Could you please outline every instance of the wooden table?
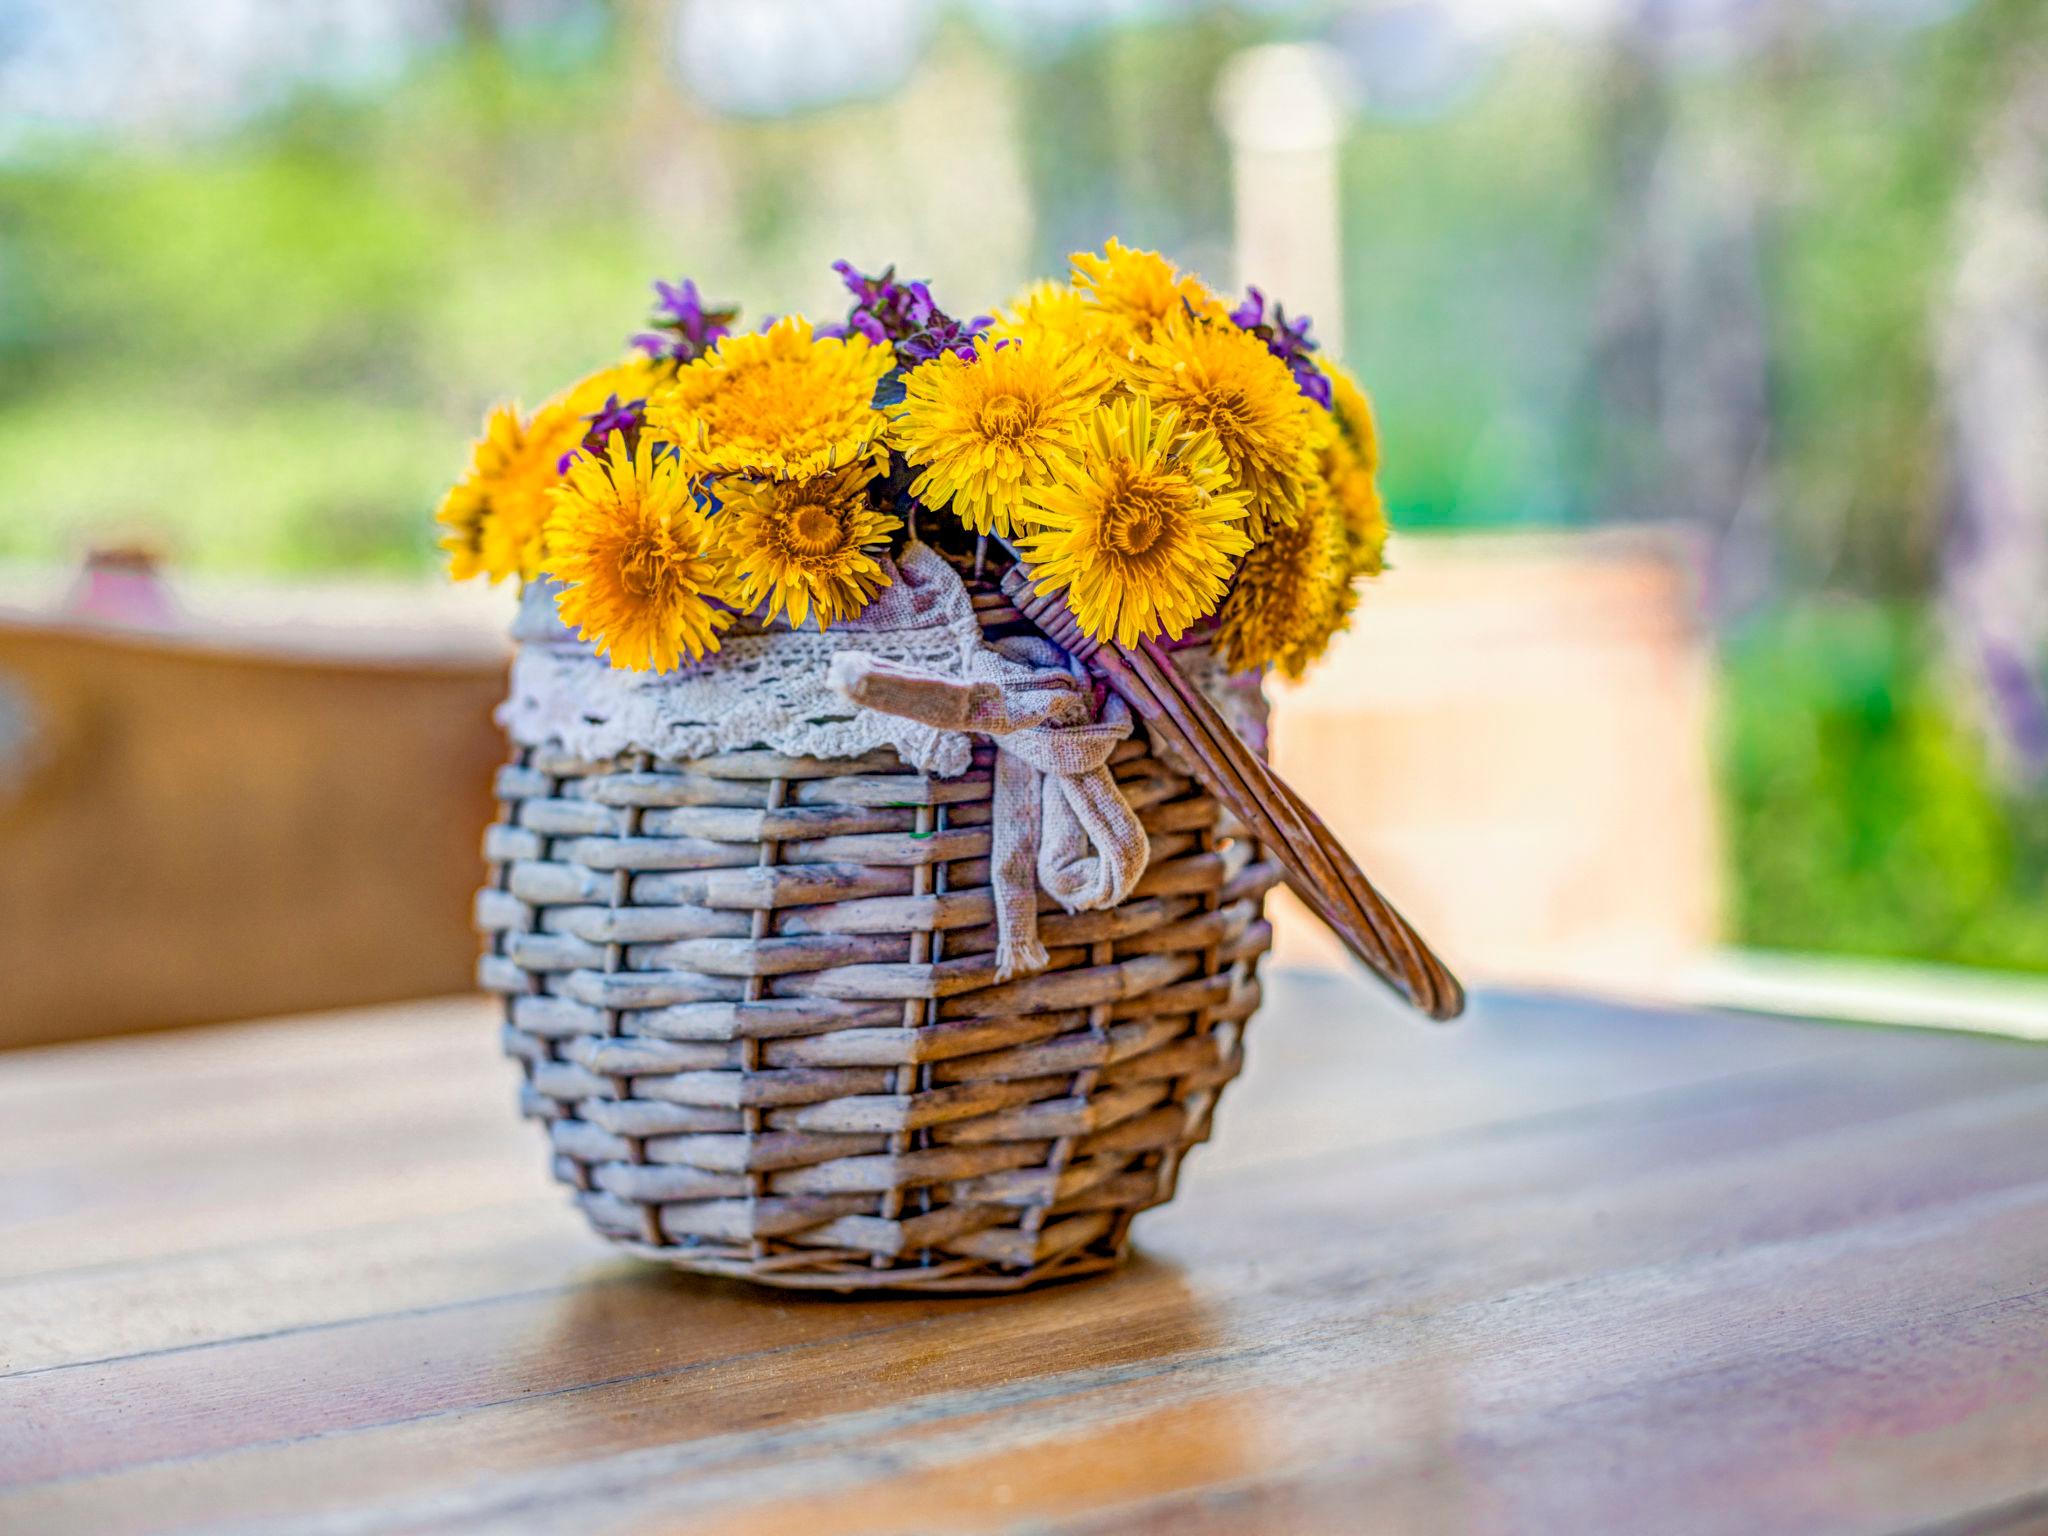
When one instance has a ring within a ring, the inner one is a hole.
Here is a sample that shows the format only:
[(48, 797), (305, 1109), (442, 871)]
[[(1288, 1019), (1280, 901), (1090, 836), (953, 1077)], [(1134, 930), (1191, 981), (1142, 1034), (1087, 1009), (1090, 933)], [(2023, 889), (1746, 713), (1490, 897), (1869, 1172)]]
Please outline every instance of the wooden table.
[(1142, 1256), (1124, 1275), (1006, 1300), (852, 1300), (763, 1293), (612, 1257), (548, 1183), (483, 1003), (465, 1001), (0, 1056), (0, 1531), (28, 1536), (193, 1527), (258, 1532), (1136, 1532), (1793, 1532), (2036, 1529), (2048, 1522), (2048, 1050), (2001, 1040), (1639, 1010), (1568, 998), (1486, 997), (1466, 1025), (1441, 1032), (1402, 1019), (1348, 978), (1279, 976), (1213, 1143), (1192, 1158), (1177, 1203), (1140, 1221)]

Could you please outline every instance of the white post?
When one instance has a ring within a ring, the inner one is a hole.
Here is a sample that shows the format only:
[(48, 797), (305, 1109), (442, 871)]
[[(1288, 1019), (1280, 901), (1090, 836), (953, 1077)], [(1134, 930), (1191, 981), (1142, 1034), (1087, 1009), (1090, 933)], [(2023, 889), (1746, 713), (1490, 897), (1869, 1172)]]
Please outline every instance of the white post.
[(1341, 228), (1337, 152), (1342, 126), (1334, 60), (1326, 48), (1276, 43), (1247, 49), (1231, 60), (1220, 78), (1216, 99), (1217, 112), (1232, 146), (1236, 274), (1239, 285), (1256, 284), (1272, 299), (1284, 301), (1290, 314), (1307, 313), (1314, 321), (1313, 335), (1335, 356), (1343, 351)]

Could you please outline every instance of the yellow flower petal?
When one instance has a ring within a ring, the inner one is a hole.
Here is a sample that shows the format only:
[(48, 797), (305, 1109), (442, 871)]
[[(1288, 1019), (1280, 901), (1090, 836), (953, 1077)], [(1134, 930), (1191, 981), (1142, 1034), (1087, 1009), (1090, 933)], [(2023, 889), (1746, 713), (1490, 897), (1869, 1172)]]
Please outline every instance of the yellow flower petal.
[(1071, 434), (1093, 409), (1111, 381), (1100, 361), (1044, 337), (995, 347), (986, 344), (973, 362), (947, 352), (907, 376), (905, 401), (895, 410), (891, 441), (920, 472), (910, 492), (933, 510), (951, 506), (956, 516), (979, 533), (1010, 534), (1029, 490), (1043, 485), (1068, 466)]
[(1117, 348), (1152, 339), (1172, 319), (1190, 312), (1203, 319), (1227, 320), (1227, 308), (1197, 277), (1181, 273), (1159, 253), (1128, 248), (1112, 237), (1101, 255), (1082, 251), (1071, 256), (1075, 287), (1082, 292), (1084, 309), (1106, 327), (1106, 339)]
[(732, 473), (795, 478), (814, 475), (874, 454), (888, 422), (872, 403), (877, 383), (894, 365), (893, 349), (858, 336), (816, 339), (808, 320), (787, 316), (766, 332), (728, 336), (710, 353), (679, 370), (673, 383), (651, 399), (647, 418), (653, 431), (678, 447), (693, 470), (702, 474)]
[(735, 578), (737, 604), (750, 609), (765, 605), (767, 617), (783, 611), (792, 626), (801, 626), (814, 610), (820, 630), (860, 612), (889, 578), (864, 547), (882, 543), (903, 524), (899, 518), (872, 507), (867, 490), (878, 468), (866, 461), (802, 480), (720, 480), (718, 490), (723, 503), (714, 521), (728, 565)]
[(1218, 640), (1227, 664), (1234, 672), (1278, 666), (1290, 676), (1299, 677), (1347, 622), (1356, 600), (1342, 525), (1329, 485), (1317, 478), (1306, 497), (1303, 510), (1293, 523), (1279, 525), (1246, 556), (1232, 592), (1219, 611)]
[(1177, 411), (1185, 429), (1214, 432), (1236, 477), (1250, 493), (1250, 532), (1260, 538), (1271, 523), (1292, 521), (1301, 511), (1308, 479), (1316, 472), (1315, 448), (1328, 433), (1327, 416), (1301, 393), (1290, 371), (1259, 338), (1229, 322), (1209, 323), (1179, 314), (1160, 327), (1154, 340), (1135, 342), (1126, 374), (1130, 386), (1162, 408)]
[(458, 580), (482, 573), (494, 582), (508, 576), (528, 579), (539, 571), (549, 494), (560, 479), (557, 465), (583, 436), (583, 421), (559, 401), (545, 405), (524, 421), (515, 405), (499, 405), (487, 415), (483, 437), (474, 446), (470, 471), (445, 496), (436, 516), (447, 531), (439, 542), (450, 555), (451, 575)]
[(1036, 571), (1040, 591), (1062, 590), (1081, 627), (1090, 636), (1129, 645), (1162, 634), (1177, 637), (1221, 602), (1238, 558), (1251, 546), (1244, 529), (1247, 494), (1232, 482), (1227, 459), (1212, 433), (1184, 433), (1172, 412), (1156, 413), (1143, 398), (1106, 404), (1075, 436), (1071, 456), (1056, 479), (1026, 493), (1025, 521), (1041, 530), (1021, 543)]
[(696, 486), (672, 453), (658, 457), (652, 436), (642, 432), (636, 453), (628, 457), (622, 435), (614, 433), (604, 459), (579, 454), (555, 495), (546, 530), (547, 570), (568, 586), (557, 598), (558, 613), (617, 668), (670, 671), (686, 656), (696, 660), (719, 648), (718, 631), (731, 623), (731, 614), (711, 605), (723, 588), (723, 570), (711, 552), (710, 523), (696, 501)]

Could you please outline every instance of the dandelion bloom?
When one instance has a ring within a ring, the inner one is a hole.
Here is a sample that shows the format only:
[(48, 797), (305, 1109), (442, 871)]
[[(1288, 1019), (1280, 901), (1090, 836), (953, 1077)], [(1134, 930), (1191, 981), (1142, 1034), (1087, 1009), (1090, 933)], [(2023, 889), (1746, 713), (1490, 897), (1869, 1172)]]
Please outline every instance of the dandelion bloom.
[(558, 462), (583, 436), (584, 422), (560, 402), (549, 402), (527, 419), (510, 403), (494, 407), (487, 416), (483, 435), (474, 446), (470, 470), (446, 495), (435, 517), (447, 531), (439, 542), (449, 553), (451, 577), (460, 580), (484, 573), (494, 582), (507, 576), (529, 579), (540, 569), (542, 532), (548, 513), (548, 497), (559, 478)]
[(1082, 290), (1085, 307), (1105, 322), (1113, 339), (1126, 343), (1150, 340), (1171, 320), (1191, 310), (1204, 319), (1224, 320), (1228, 313), (1219, 299), (1196, 277), (1181, 273), (1159, 253), (1132, 249), (1111, 238), (1102, 253), (1081, 252), (1071, 255), (1075, 286)]
[(1091, 414), (1110, 381), (1106, 368), (1090, 356), (1049, 343), (1029, 342), (985, 349), (974, 362), (946, 353), (908, 374), (905, 399), (896, 410), (890, 441), (920, 473), (910, 493), (935, 511), (950, 504), (955, 515), (979, 533), (1010, 534), (1021, 510), (1025, 491), (1046, 484), (1069, 462), (1072, 431)]
[(1379, 444), (1375, 417), (1368, 397), (1351, 374), (1335, 364), (1324, 363), (1320, 366), (1330, 380), (1332, 397), (1330, 408), (1336, 424), (1368, 474), (1376, 474), (1379, 467)]
[(606, 456), (577, 455), (556, 494), (546, 528), (547, 570), (567, 586), (557, 599), (558, 613), (617, 668), (672, 671), (685, 655), (695, 660), (719, 648), (718, 630), (731, 622), (731, 615), (711, 603), (722, 591), (722, 569), (711, 551), (710, 521), (696, 503), (695, 485), (672, 454), (656, 458), (653, 438), (643, 433), (637, 450), (629, 455), (623, 436), (613, 435)]
[(1377, 575), (1383, 570), (1388, 524), (1376, 477), (1379, 464), (1379, 439), (1369, 399), (1350, 374), (1334, 365), (1324, 364), (1332, 385), (1332, 413), (1336, 429), (1322, 449), (1321, 473), (1331, 488), (1345, 535), (1350, 569), (1353, 575)]
[(1178, 412), (1184, 430), (1207, 430), (1215, 434), (1238, 481), (1250, 492), (1250, 532), (1259, 538), (1273, 522), (1290, 522), (1301, 512), (1307, 479), (1315, 472), (1315, 449), (1329, 425), (1315, 406), (1301, 395), (1290, 370), (1255, 336), (1228, 324), (1207, 324), (1180, 315), (1167, 323), (1154, 341), (1135, 343), (1126, 376), (1132, 388), (1161, 408)]
[(1217, 638), (1227, 665), (1235, 672), (1278, 666), (1291, 677), (1300, 677), (1347, 622), (1356, 600), (1344, 530), (1329, 487), (1319, 482), (1311, 487), (1301, 514), (1293, 523), (1278, 526), (1246, 556), (1233, 589), (1219, 611)]
[(736, 604), (749, 610), (765, 603), (768, 617), (785, 612), (792, 626), (800, 626), (814, 610), (820, 629), (858, 613), (891, 578), (869, 547), (880, 544), (902, 526), (901, 519), (872, 507), (867, 488), (878, 472), (876, 464), (864, 461), (801, 480), (721, 480), (722, 505), (715, 522), (728, 567), (735, 576)]
[(465, 580), (482, 573), (482, 538), (490, 507), (489, 497), (477, 484), (475, 475), (467, 475), (448, 489), (435, 513), (436, 521), (444, 531), (437, 542), (448, 554), (451, 579)]
[(763, 333), (728, 336), (711, 352), (680, 369), (673, 384), (650, 402), (647, 419), (654, 432), (679, 447), (687, 462), (700, 473), (738, 473), (801, 479), (873, 454), (888, 420), (872, 406), (877, 383), (894, 366), (892, 349), (861, 336), (818, 338), (804, 318), (788, 316)]
[(1237, 560), (1251, 545), (1244, 528), (1247, 494), (1233, 482), (1228, 461), (1212, 433), (1183, 433), (1173, 412), (1158, 412), (1143, 398), (1113, 402), (1098, 410), (1076, 435), (1073, 454), (1056, 480), (1027, 492), (1025, 521), (1041, 529), (1023, 541), (1023, 552), (1035, 567), (1040, 591), (1061, 589), (1085, 633), (1126, 645), (1161, 633), (1178, 638), (1189, 625), (1217, 609)]
[(1344, 538), (1348, 568), (1353, 575), (1377, 576), (1384, 570), (1384, 549), (1389, 529), (1384, 504), (1375, 478), (1342, 437), (1332, 441), (1324, 450), (1323, 475), (1337, 512), (1338, 524)]
[(663, 384), (667, 372), (653, 359), (635, 356), (600, 369), (579, 380), (556, 397), (569, 411), (588, 422), (612, 396), (625, 401), (646, 398)]
[(1073, 286), (1047, 280), (1035, 284), (997, 311), (987, 332), (987, 346), (1016, 343), (1061, 345), (1083, 351), (1102, 345), (1112, 328), (1112, 322), (1089, 303), (1088, 295)]

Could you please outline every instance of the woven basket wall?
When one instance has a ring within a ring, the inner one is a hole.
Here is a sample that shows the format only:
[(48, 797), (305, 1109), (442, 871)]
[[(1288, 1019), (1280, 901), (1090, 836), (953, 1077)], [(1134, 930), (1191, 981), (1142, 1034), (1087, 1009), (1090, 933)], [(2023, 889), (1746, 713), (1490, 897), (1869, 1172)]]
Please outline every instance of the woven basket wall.
[[(889, 750), (838, 762), (743, 750), (688, 762), (579, 760), (527, 749), (499, 774), (502, 817), (486, 837), (492, 877), (477, 906), (489, 944), (480, 979), (506, 999), (505, 1049), (523, 1065), (523, 1112), (545, 1124), (560, 1177), (600, 1231), (636, 1252), (684, 1267), (783, 1286), (1006, 1290), (1114, 1266), (1136, 1213), (1171, 1198), (1182, 1155), (1208, 1134), (1219, 1091), (1240, 1068), (1242, 1028), (1260, 1001), (1255, 965), (1270, 943), (1262, 898), (1281, 877), (1193, 780), (1156, 757), (1142, 729), (1117, 752), (1113, 771), (1150, 836), (1150, 867), (1130, 900), (1112, 910), (1069, 915), (1041, 901), (1048, 971), (996, 985), (988, 855), (992, 755), (983, 743), (968, 774), (944, 780), (908, 768)], [(979, 597), (986, 628), (1016, 616)]]

